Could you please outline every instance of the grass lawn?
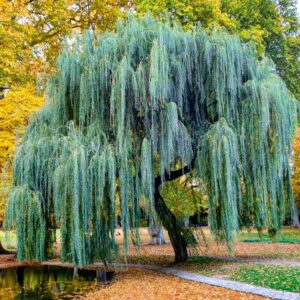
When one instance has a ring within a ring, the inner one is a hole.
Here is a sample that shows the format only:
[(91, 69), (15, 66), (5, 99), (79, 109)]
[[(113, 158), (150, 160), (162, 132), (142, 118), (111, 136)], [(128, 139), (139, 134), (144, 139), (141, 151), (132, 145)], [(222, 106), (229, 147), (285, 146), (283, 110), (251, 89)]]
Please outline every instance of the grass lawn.
[(174, 267), (208, 276), (216, 276), (235, 281), (242, 282), (264, 287), (287, 291), (300, 292), (300, 267), (292, 267), (273, 265), (267, 265), (255, 263), (250, 263), (230, 262), (212, 258), (202, 257), (193, 257), (186, 263), (174, 266)]
[(283, 229), (280, 233), (279, 232), (275, 238), (271, 238), (268, 234), (267, 232), (262, 232), (260, 236), (257, 231), (253, 231), (249, 232), (245, 231), (241, 232), (238, 237), (239, 241), (244, 242), (253, 242), (251, 243), (268, 242), (284, 243), (293, 244), (300, 244), (300, 230), (298, 229), (291, 229), (285, 228), (287, 229)]
[(292, 267), (274, 266), (268, 265), (256, 264), (254, 265), (246, 266), (242, 266), (237, 269), (230, 277), (231, 280), (244, 282), (255, 285), (281, 290), (295, 292), (300, 292), (300, 267)]

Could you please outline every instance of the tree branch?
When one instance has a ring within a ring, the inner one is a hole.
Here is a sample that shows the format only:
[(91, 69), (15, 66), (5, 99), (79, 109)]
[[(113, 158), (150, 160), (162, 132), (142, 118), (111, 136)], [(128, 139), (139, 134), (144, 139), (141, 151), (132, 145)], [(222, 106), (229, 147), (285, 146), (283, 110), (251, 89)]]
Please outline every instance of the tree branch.
[[(195, 161), (195, 157), (194, 157), (189, 165), (188, 165), (181, 169), (173, 171), (167, 172), (165, 172), (164, 177), (164, 181), (171, 181), (176, 179), (190, 172), (194, 169)], [(158, 188), (161, 184), (163, 181), (161, 176), (160, 175), (155, 178), (155, 187)]]

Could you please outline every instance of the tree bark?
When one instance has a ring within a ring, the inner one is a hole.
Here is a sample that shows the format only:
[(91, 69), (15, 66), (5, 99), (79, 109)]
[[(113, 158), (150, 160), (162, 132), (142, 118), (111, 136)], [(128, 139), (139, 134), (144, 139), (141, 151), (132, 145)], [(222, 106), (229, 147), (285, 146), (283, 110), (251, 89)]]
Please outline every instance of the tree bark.
[[(184, 236), (183, 229), (178, 223), (175, 216), (166, 205), (164, 200), (161, 195), (159, 189), (163, 179), (159, 176), (155, 178), (155, 184), (154, 203), (156, 212), (161, 221), (164, 228), (168, 231), (169, 237), (175, 253), (175, 263), (187, 261), (188, 255), (187, 246), (187, 242)], [(184, 175), (191, 171), (194, 165), (194, 159), (189, 167), (188, 165), (182, 169), (166, 173), (164, 181), (169, 181), (174, 180)]]
[(155, 208), (158, 215), (163, 225), (168, 232), (170, 239), (172, 245), (175, 253), (175, 262), (185, 262), (188, 257), (187, 247), (187, 243), (183, 235), (181, 228), (177, 223), (177, 221), (173, 213), (169, 209), (166, 205), (157, 188), (155, 192)]
[(164, 240), (163, 228), (162, 226), (155, 224), (157, 225), (152, 225), (148, 227), (148, 232), (151, 238), (150, 245), (165, 245), (166, 243), (165, 238)]

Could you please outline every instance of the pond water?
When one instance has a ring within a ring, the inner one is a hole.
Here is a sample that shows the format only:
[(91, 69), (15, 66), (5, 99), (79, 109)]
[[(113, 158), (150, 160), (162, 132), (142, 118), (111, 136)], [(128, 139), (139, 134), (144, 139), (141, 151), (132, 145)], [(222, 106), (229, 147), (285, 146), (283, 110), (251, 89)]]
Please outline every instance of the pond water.
[(75, 299), (96, 288), (110, 281), (113, 276), (113, 272), (105, 272), (101, 270), (94, 270), (55, 266), (37, 266), (29, 267), (21, 267), (0, 269), (0, 300), (22, 299), (45, 299), (49, 300), (56, 299)]

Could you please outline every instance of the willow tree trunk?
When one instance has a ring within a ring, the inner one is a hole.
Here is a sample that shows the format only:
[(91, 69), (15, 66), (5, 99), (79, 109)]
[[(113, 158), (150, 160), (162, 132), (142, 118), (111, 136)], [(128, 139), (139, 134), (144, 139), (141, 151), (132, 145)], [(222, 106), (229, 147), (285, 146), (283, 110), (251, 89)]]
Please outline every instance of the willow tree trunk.
[[(188, 255), (187, 247), (187, 243), (186, 239), (184, 235), (183, 228), (179, 225), (175, 216), (170, 210), (167, 206), (163, 198), (160, 193), (159, 189), (163, 179), (159, 176), (155, 178), (155, 194), (154, 192), (155, 208), (156, 212), (162, 223), (163, 227), (168, 231), (169, 237), (175, 253), (175, 262), (183, 262), (187, 261)], [(170, 172), (165, 174), (165, 181), (171, 181), (176, 179), (190, 172), (194, 165), (194, 158), (190, 166), (187, 166), (182, 169)]]
[(155, 191), (155, 209), (163, 225), (168, 232), (170, 240), (174, 250), (175, 254), (175, 262), (184, 262), (188, 259), (187, 244), (181, 228), (178, 224), (176, 218), (166, 205), (159, 191), (159, 186)]

